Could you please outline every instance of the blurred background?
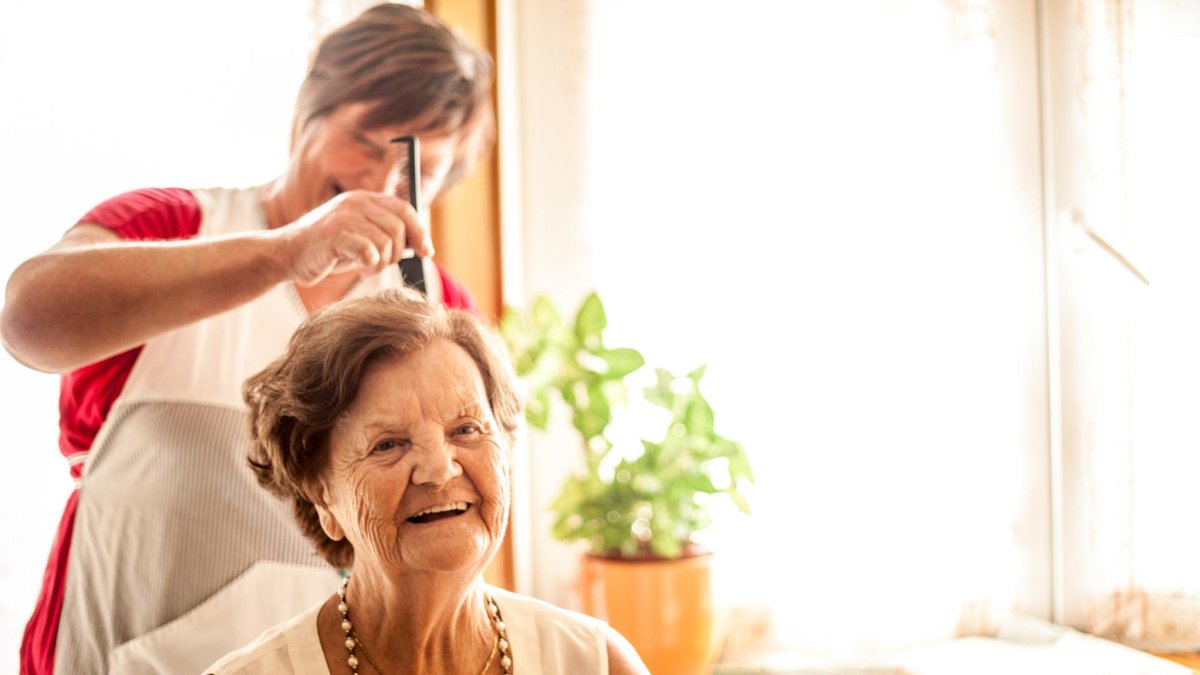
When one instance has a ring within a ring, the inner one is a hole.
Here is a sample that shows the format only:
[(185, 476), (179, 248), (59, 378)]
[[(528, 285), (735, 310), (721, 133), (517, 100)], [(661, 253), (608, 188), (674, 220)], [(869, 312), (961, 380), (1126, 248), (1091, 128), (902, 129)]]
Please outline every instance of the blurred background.
[[(989, 629), (1016, 613), (1157, 651), (1200, 648), (1200, 540), (1191, 534), (1200, 461), (1200, 267), (1196, 263), (1200, 234), (1200, 4), (1183, 0), (928, 0), (825, 2), (669, 0), (443, 0), (430, 7), (447, 17), (480, 16), (498, 65), (499, 143), (483, 180), (494, 188), (487, 203), (445, 208), (434, 223), (454, 221), (447, 265), (467, 281), (493, 317), (542, 293), (571, 309), (593, 288), (605, 299), (611, 344), (637, 347), (653, 363), (681, 372), (708, 363), (705, 387), (721, 432), (742, 442), (759, 478), (748, 494), (752, 516), (719, 510), (704, 542), (717, 552), (714, 592), (731, 619), (727, 661), (759, 650), (861, 655)], [(113, 1), (0, 4), (0, 283), (23, 260), (51, 245), (95, 203), (143, 186), (250, 185), (270, 180), (285, 162), (292, 103), (311, 48), (322, 33), (373, 3), (343, 0), (178, 3)], [(0, 476), (0, 662), (12, 665), (71, 481), (57, 446), (57, 377), (28, 370), (8, 357), (0, 360), (7, 467)], [(517, 590), (575, 607), (579, 550), (551, 538), (547, 506), (578, 462), (577, 441), (563, 429), (530, 436), (522, 450), (509, 574)], [(484, 209), (500, 260), (494, 271), (471, 267), (472, 209)]]

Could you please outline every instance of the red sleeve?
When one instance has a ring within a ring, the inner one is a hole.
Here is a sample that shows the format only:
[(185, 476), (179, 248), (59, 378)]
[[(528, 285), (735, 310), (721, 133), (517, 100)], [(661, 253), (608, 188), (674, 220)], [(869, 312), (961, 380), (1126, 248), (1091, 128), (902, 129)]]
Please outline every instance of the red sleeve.
[(476, 315), (480, 315), (479, 307), (465, 285), (453, 278), (447, 270), (438, 263), (437, 266), (442, 288), (443, 302), (446, 307), (467, 310)]
[[(60, 393), (60, 450), (69, 457), (90, 450), (93, 441), (123, 386), (141, 350), (140, 346), (62, 375)], [(79, 222), (97, 224), (111, 229), (125, 240), (161, 240), (193, 237), (199, 230), (201, 213), (194, 195), (187, 190), (175, 188), (153, 188), (128, 192), (108, 200), (89, 211)], [(72, 474), (78, 478), (83, 464), (72, 464)]]
[(148, 188), (125, 193), (101, 203), (81, 218), (79, 222), (97, 224), (111, 229), (124, 239), (133, 240), (159, 240), (189, 238), (196, 235), (199, 230), (201, 215), (195, 196), (188, 190), (177, 188)]

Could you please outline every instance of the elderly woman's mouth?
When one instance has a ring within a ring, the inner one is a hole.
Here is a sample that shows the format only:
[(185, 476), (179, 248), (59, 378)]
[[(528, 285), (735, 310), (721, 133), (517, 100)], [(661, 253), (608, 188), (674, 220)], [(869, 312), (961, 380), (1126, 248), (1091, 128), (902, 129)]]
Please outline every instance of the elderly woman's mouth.
[(408, 518), (409, 522), (421, 524), (458, 516), (463, 514), (470, 508), (470, 504), (463, 502), (453, 502), (428, 508)]

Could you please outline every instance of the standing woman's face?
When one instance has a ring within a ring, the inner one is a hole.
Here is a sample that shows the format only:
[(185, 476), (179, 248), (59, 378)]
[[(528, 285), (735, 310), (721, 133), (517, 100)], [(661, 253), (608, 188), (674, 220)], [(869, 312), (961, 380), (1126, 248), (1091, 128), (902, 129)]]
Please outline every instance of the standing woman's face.
[[(360, 123), (374, 105), (360, 102), (341, 105), (324, 118), (314, 120), (298, 133), (293, 146), (289, 180), (295, 181), (305, 197), (305, 210), (312, 210), (340, 193), (355, 190), (382, 192), (390, 190), (396, 183), (396, 171), (400, 148), (390, 140), (414, 132), (406, 125), (392, 125), (365, 129)], [(461, 133), (435, 134), (418, 134), (420, 145), (420, 210), (425, 211), (441, 193), (457, 157), (461, 152)]]

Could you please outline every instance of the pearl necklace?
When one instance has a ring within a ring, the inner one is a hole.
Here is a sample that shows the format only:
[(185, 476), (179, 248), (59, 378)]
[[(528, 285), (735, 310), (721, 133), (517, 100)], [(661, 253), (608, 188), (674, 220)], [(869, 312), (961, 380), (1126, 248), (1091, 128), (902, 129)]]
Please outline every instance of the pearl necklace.
[[(492, 648), (480, 674), (485, 675), (492, 663), (498, 649), (501, 656), (500, 662), (504, 675), (511, 675), (512, 661), (509, 651), (510, 646), (507, 638), (506, 627), (499, 608), (491, 595), (485, 593), (485, 601), (488, 614), (496, 633)], [(355, 636), (349, 616), (349, 608), (346, 596), (349, 580), (347, 576), (338, 590), (339, 600), (338, 609), (342, 618), (341, 627), (346, 637), (345, 643), (348, 653), (347, 662), (353, 674), (358, 675), (359, 660), (355, 654), (356, 649), (363, 649), (366, 658), (365, 648)], [(379, 668), (367, 657), (377, 671)]]

